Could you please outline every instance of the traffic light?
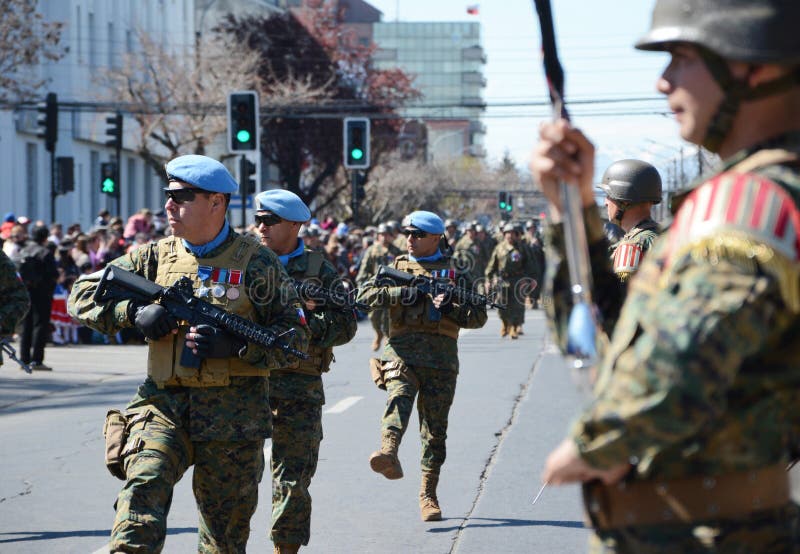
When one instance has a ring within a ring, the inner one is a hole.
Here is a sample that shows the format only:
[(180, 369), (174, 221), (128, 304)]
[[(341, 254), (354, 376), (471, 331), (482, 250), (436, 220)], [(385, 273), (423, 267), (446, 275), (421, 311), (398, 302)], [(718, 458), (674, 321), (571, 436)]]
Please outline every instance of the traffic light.
[(513, 211), (513, 197), (511, 193), (509, 193), (511, 192), (507, 193), (506, 207), (506, 211), (510, 213), (511, 212)]
[(55, 157), (56, 167), (56, 185), (55, 190), (56, 194), (65, 194), (74, 191), (74, 157)]
[(255, 177), (256, 169), (256, 165), (245, 157), (241, 156), (239, 164), (239, 170), (240, 184), (242, 192), (242, 195), (247, 195), (255, 193), (256, 189), (256, 181)]
[(122, 145), (123, 118), (121, 113), (117, 113), (113, 116), (105, 118), (108, 125), (106, 132), (106, 135), (110, 138), (104, 143), (107, 145), (112, 147), (117, 150), (121, 150)]
[(366, 198), (365, 187), (366, 177), (363, 173), (357, 172), (354, 179), (355, 189), (354, 191), (356, 200), (361, 201)]
[(115, 196), (119, 196), (119, 189), (117, 175), (117, 165), (113, 162), (105, 162), (101, 164), (101, 192), (108, 195)]
[(350, 169), (365, 169), (369, 167), (370, 163), (370, 122), (368, 118), (345, 118), (343, 129), (343, 142), (344, 148), (343, 153), (344, 167)]
[(503, 211), (506, 211), (508, 207), (508, 193), (505, 191), (498, 191), (498, 208)]
[(58, 133), (58, 105), (56, 93), (47, 93), (45, 102), (37, 104), (37, 110), (40, 114), (37, 118), (37, 124), (39, 128), (37, 136), (45, 140), (45, 147), (47, 151), (54, 152)]
[(228, 143), (230, 152), (254, 152), (259, 150), (259, 117), (257, 92), (253, 91), (241, 91), (228, 94)]

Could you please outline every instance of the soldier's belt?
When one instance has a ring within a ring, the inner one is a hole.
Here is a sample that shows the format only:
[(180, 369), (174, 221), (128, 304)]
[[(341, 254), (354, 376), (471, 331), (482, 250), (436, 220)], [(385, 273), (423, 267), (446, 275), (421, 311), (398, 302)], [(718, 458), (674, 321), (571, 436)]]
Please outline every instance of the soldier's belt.
[(785, 506), (790, 500), (789, 476), (785, 464), (765, 468), (710, 477), (699, 476), (681, 479), (660, 481), (643, 481), (607, 486), (598, 481), (583, 486), (584, 508), (592, 526), (601, 530), (606, 530), (634, 526), (674, 524), (681, 524), (711, 520), (743, 518), (753, 512)]

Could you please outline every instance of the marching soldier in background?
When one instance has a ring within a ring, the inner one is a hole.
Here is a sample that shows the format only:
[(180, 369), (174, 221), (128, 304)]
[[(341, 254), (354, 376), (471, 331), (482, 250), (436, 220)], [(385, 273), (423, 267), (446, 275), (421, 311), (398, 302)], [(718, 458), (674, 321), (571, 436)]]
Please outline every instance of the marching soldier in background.
[[(605, 330), (614, 334), (600, 366), (594, 402), (579, 415), (566, 440), (549, 456), (542, 480), (555, 484), (583, 482), (584, 502), (594, 527), (593, 550), (600, 552), (754, 552), (795, 553), (800, 551), (800, 510), (791, 499), (786, 467), (800, 436), (800, 343), (797, 339), (800, 320), (800, 51), (796, 23), (800, 18), (800, 2), (785, 0), (657, 0), (650, 32), (636, 45), (639, 49), (667, 51), (672, 59), (656, 83), (679, 122), (680, 137), (719, 154), (723, 162), (719, 172), (686, 191), (678, 203), (673, 224), (655, 243), (630, 282), (623, 308), (608, 298), (598, 302)], [(616, 282), (592, 193), (594, 147), (582, 132), (563, 120), (542, 126), (530, 171), (550, 202), (553, 221), (561, 221), (558, 181), (580, 187), (596, 292)], [(571, 303), (566, 266), (561, 262), (553, 269), (555, 329), (563, 335)], [(563, 230), (557, 224), (550, 229), (555, 254), (564, 259)]]
[[(377, 240), (369, 248), (362, 259), (356, 281), (359, 287), (376, 274), (380, 265), (390, 265), (399, 254), (403, 253), (392, 242), (392, 235), (387, 224), (380, 224), (377, 229)], [(369, 318), (376, 335), (372, 343), (372, 348), (375, 352), (380, 348), (382, 339), (388, 336), (389, 327), (388, 308), (373, 308), (369, 314)]]
[(543, 240), (539, 231), (539, 225), (536, 220), (531, 219), (526, 222), (526, 232), (524, 238), (527, 245), (536, 263), (540, 269), (540, 273), (537, 277), (538, 284), (529, 295), (531, 302), (531, 307), (536, 310), (539, 306), (539, 301), (543, 283), (543, 279), (546, 269), (546, 259)]
[[(0, 297), (2, 301), (0, 305), (0, 337), (13, 334), (15, 326), (22, 318), (31, 305), (28, 293), (17, 272), (14, 264), (5, 253), (0, 250)], [(0, 354), (0, 366), (4, 362)]]
[(533, 287), (538, 287), (542, 272), (530, 250), (521, 238), (521, 228), (511, 223), (507, 223), (503, 228), (503, 241), (498, 244), (492, 253), (485, 270), (486, 281), (494, 284), (493, 288), (501, 287), (503, 303), (507, 306), (498, 310), (502, 324), (501, 329), (501, 337), (509, 336), (513, 339), (517, 339), (522, 330), (525, 314), (525, 297), (533, 291)]
[(605, 170), (600, 187), (606, 192), (605, 204), (610, 222), (617, 225), (625, 231), (624, 236), (611, 248), (614, 271), (622, 282), (626, 282), (637, 269), (643, 257), (661, 231), (659, 226), (651, 217), (652, 207), (662, 201), (662, 181), (657, 169), (647, 162), (633, 159), (626, 159), (615, 162)]
[(468, 225), (464, 235), (460, 238), (456, 244), (453, 256), (454, 267), (460, 272), (469, 272), (476, 279), (482, 279), (489, 256), (477, 239), (477, 224), (474, 222)]
[[(370, 456), (370, 468), (390, 479), (399, 479), (404, 475), (398, 457), (398, 447), (407, 428), (416, 396), (422, 443), (420, 506), (423, 521), (436, 521), (442, 519), (436, 491), (441, 469), (446, 457), (446, 440), (449, 410), (454, 397), (459, 365), (458, 359), (457, 340), (460, 328), (481, 328), (487, 319), (485, 306), (460, 305), (441, 293), (434, 298), (413, 287), (381, 286), (371, 279), (360, 289), (359, 300), (373, 307), (388, 307), (390, 315), (389, 339), (380, 358), (388, 399), (381, 426), (382, 434), (381, 449)], [(394, 268), (417, 275), (428, 275), (432, 272), (451, 269), (450, 261), (438, 248), (445, 229), (443, 221), (435, 213), (415, 210), (404, 219), (404, 231), (408, 239), (408, 255), (399, 256), (393, 263)], [(468, 287), (471, 283), (458, 283)]]
[[(310, 538), (311, 497), (308, 489), (317, 466), (320, 445), (323, 435), (321, 410), (325, 400), (321, 374), (328, 371), (333, 360), (333, 347), (349, 342), (355, 334), (357, 326), (354, 310), (301, 296), (301, 300), (305, 303), (311, 337), (307, 360), (300, 360), (291, 366), (272, 371), (270, 377), (270, 403), (273, 419), (271, 471), (273, 484), (271, 539), (275, 546), (275, 554), (295, 554), (302, 545), (307, 545)], [(297, 281), (311, 280), (314, 284), (330, 290), (341, 287), (341, 281), (335, 268), (320, 252), (308, 249), (298, 235), (301, 226), (311, 218), (310, 210), (297, 195), (287, 190), (273, 189), (257, 195), (258, 211), (255, 217), (262, 244), (276, 253), (289, 275)]]
[(385, 223), (387, 227), (391, 232), (393, 237), (392, 242), (394, 245), (401, 253), (407, 251), (407, 243), (406, 236), (400, 232), (400, 223), (395, 220), (390, 220)]
[[(74, 284), (69, 301), (69, 313), (84, 324), (108, 335), (135, 325), (149, 340), (147, 378), (125, 410), (127, 441), (120, 478), (127, 480), (116, 501), (116, 518), (109, 547), (110, 552), (159, 552), (163, 548), (173, 489), (189, 466), (194, 465), (193, 490), (200, 516), (198, 552), (245, 552), (264, 464), (264, 441), (271, 433), (268, 370), (285, 367), (292, 361), (280, 351), (245, 343), (210, 324), (186, 328), (158, 303), (143, 305), (127, 300), (99, 305), (93, 299), (100, 277), (100, 272), (82, 277)], [(193, 281), (197, 296), (232, 313), (245, 317), (278, 333), (294, 328), (297, 348), (305, 349), (308, 331), (292, 284), (274, 253), (232, 230), (225, 217), (231, 194), (239, 187), (222, 163), (204, 156), (187, 154), (167, 163), (166, 213), (174, 235), (142, 246), (110, 263), (167, 287), (185, 276)], [(178, 360), (184, 344), (203, 359), (199, 368), (184, 367)]]

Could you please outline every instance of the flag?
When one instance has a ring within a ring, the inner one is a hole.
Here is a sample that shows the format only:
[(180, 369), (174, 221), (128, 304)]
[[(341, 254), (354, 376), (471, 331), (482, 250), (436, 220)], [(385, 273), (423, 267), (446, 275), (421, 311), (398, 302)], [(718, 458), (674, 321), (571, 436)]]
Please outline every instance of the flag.
[(478, 15), (479, 13), (479, 6), (480, 5), (476, 4), (475, 5), (471, 5), (466, 7), (467, 14), (472, 15)]
[(301, 307), (297, 307), (296, 311), (297, 313), (298, 318), (300, 321), (302, 325), (307, 325), (307, 322), (304, 311)]

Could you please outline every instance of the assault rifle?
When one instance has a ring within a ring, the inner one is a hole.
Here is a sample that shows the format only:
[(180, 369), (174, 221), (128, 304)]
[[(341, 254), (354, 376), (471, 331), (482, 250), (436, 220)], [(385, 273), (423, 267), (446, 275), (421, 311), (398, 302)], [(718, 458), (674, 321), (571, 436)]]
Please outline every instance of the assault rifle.
[(4, 337), (0, 339), (0, 362), (2, 362), (2, 354), (4, 353), (12, 360), (19, 364), (22, 369), (27, 373), (33, 373), (30, 367), (19, 359), (16, 354), (16, 351), (8, 339)]
[[(308, 359), (308, 354), (289, 346), (295, 334), (294, 328), (279, 335), (245, 318), (230, 313), (195, 296), (191, 280), (185, 276), (169, 287), (163, 287), (139, 275), (109, 264), (104, 271), (93, 298), (99, 305), (112, 301), (128, 300), (147, 303), (158, 303), (177, 319), (186, 321), (191, 326), (206, 324), (222, 329), (238, 338), (266, 348), (277, 348), (287, 353), (302, 359)], [(181, 366), (196, 368), (200, 366), (201, 358), (184, 345), (180, 361)], [(289, 344), (280, 340), (287, 339)]]
[(302, 301), (310, 300), (328, 306), (332, 306), (343, 311), (356, 310), (364, 312), (370, 311), (371, 307), (363, 303), (356, 301), (355, 296), (356, 290), (348, 292), (328, 289), (309, 280), (304, 281), (293, 279), (293, 283), (297, 294)]
[(455, 286), (448, 277), (443, 277), (416, 275), (387, 266), (381, 265), (376, 275), (375, 283), (380, 286), (406, 286), (416, 288), (419, 293), (429, 294), (433, 297), (444, 294), (446, 299), (451, 299), (455, 302), (475, 306), (483, 306), (487, 305), (498, 308), (506, 307), (496, 302), (494, 298), (478, 293), (462, 287)]

